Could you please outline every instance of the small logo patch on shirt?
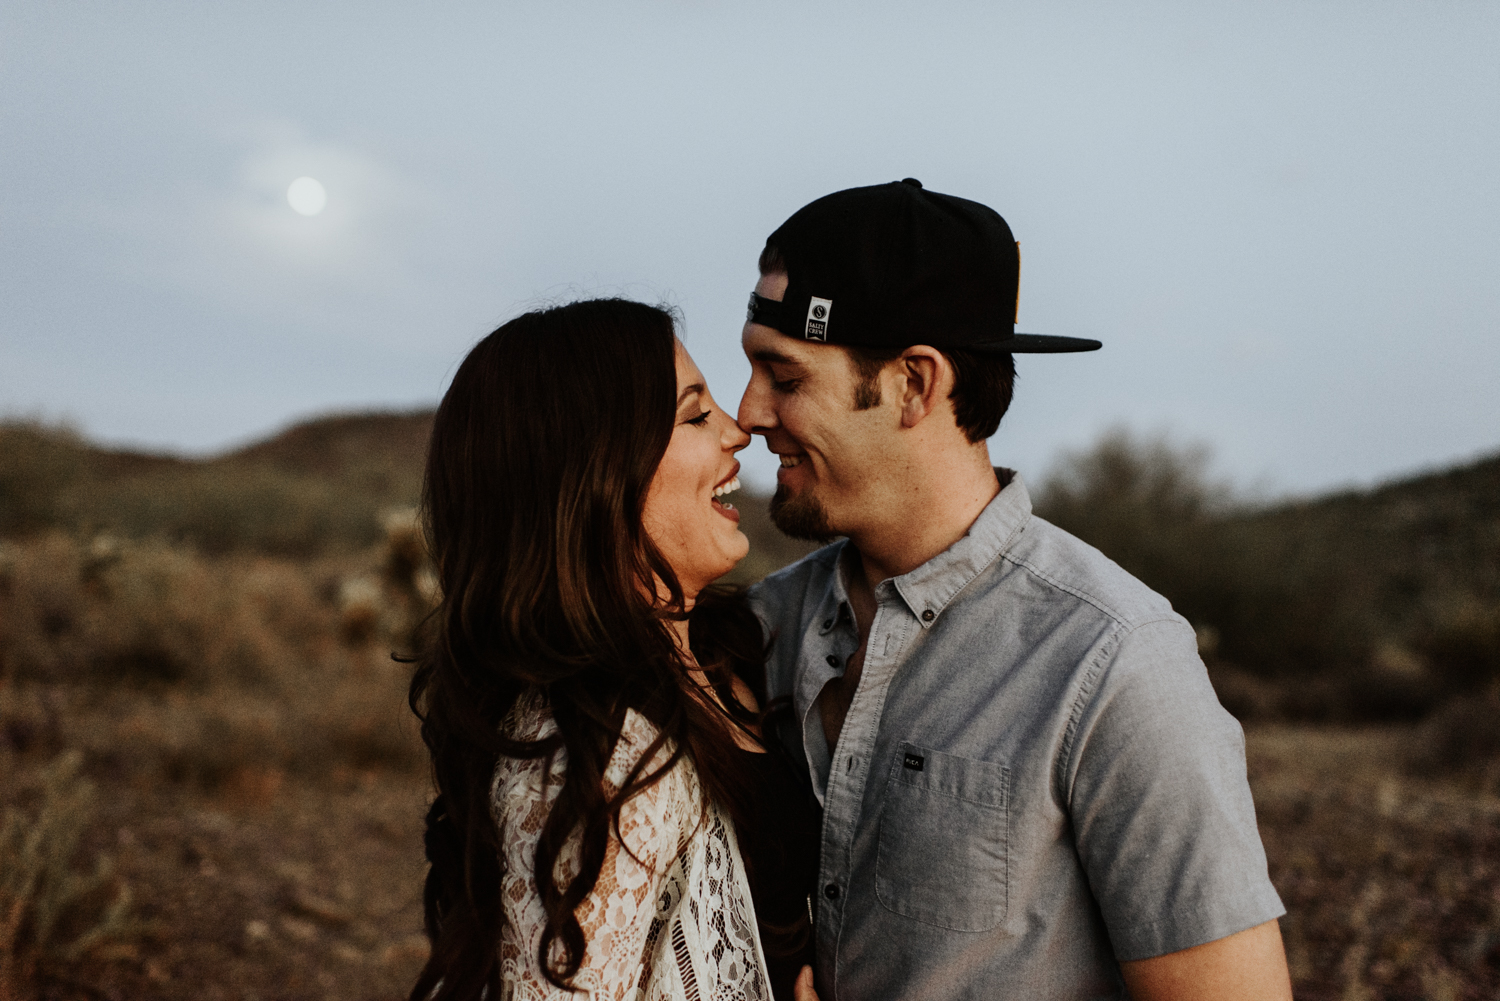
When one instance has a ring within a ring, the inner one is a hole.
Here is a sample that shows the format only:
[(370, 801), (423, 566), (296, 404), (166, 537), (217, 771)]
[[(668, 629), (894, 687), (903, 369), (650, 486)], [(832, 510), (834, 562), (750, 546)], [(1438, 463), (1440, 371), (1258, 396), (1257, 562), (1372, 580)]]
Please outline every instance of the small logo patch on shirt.
[(908, 753), (905, 754), (903, 763), (905, 768), (917, 771), (922, 771), (924, 766), (924, 756)]

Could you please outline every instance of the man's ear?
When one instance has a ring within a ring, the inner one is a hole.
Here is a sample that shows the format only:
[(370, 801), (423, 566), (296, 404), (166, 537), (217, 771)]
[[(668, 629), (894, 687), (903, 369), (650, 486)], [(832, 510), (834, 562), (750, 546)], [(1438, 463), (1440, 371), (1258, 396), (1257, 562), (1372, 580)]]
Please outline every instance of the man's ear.
[(915, 427), (932, 413), (946, 406), (954, 383), (954, 375), (951, 362), (938, 349), (925, 345), (916, 345), (905, 349), (898, 360), (897, 367), (902, 384), (900, 390), (902, 427)]

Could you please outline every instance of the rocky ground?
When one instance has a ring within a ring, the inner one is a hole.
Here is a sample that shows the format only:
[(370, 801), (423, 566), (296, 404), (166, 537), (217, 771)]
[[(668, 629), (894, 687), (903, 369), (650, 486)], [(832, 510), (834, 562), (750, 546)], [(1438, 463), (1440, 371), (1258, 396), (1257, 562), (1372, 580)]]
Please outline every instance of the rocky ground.
[[(356, 771), (344, 767), (317, 781), (273, 770), (240, 772), (211, 793), (180, 786), (103, 786), (86, 848), (113, 854), (144, 927), (133, 939), (102, 945), (80, 963), (45, 962), (35, 984), (37, 996), (55, 999), (394, 999), (404, 997), (425, 953), (420, 911), (420, 821), (426, 782), (411, 769)], [(1347, 731), (1280, 726), (1249, 731), (1250, 770), (1274, 880), (1290, 911), (1283, 924), (1298, 999), (1487, 999), (1500, 996), (1500, 800), (1457, 783), (1411, 778), (1399, 768), (1411, 731), (1401, 727)]]
[(134, 915), (144, 927), (124, 942), (105, 944), (79, 965), (47, 963), (41, 972), (38, 995), (45, 998), (206, 999), (367, 999), (404, 997), (427, 952), (421, 920), (423, 782), (411, 774), (345, 772), (320, 783), (289, 782), (278, 772), (241, 774), (211, 798), (177, 789), (113, 789), (101, 798), (95, 844), (113, 855), (119, 877), (132, 889)]
[(1251, 730), (1248, 743), (1250, 774), (1273, 880), (1289, 911), (1282, 924), (1298, 999), (1361, 1001), (1368, 999), (1492, 999), (1500, 996), (1500, 799), (1463, 782), (1413, 778), (1403, 767), (1415, 731), (1402, 727), (1339, 731), (1299, 726)]

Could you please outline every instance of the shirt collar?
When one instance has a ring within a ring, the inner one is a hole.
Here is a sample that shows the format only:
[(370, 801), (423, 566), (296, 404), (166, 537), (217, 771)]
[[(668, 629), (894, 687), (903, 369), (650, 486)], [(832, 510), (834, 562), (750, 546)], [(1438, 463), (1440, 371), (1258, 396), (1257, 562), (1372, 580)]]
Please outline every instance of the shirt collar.
[(826, 635), (836, 629), (845, 617), (852, 617), (852, 610), (849, 600), (844, 565), (847, 554), (851, 552), (847, 539), (840, 539), (836, 544), (837, 548), (833, 558), (834, 571), (831, 576), (830, 587), (819, 609), (819, 618), (815, 624), (819, 635)]
[[(975, 520), (965, 535), (944, 551), (910, 572), (892, 579), (892, 583), (924, 630), (934, 625), (952, 599), (1012, 544), (1029, 520), (1032, 508), (1028, 492), (1019, 474), (1010, 469), (996, 468), (1002, 488)], [(842, 591), (842, 580), (833, 586)]]

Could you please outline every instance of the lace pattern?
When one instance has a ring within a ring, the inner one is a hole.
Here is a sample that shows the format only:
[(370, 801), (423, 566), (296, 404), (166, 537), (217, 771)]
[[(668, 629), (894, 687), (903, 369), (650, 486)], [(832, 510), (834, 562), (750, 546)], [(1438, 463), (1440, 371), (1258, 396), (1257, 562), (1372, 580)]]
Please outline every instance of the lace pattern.
[[(536, 843), (566, 773), (566, 753), (560, 751), (551, 761), (502, 759), (496, 770), (491, 803), (503, 837), (504, 871), (501, 889), (505, 918), (500, 951), (505, 1001), (558, 1001), (582, 997), (601, 1001), (772, 1001), (749, 890), (732, 824), (716, 805), (703, 806), (701, 788), (691, 763), (684, 758), (651, 787), (629, 800), (621, 810), (618, 839), (611, 833), (597, 885), (576, 911), (586, 942), (584, 961), (573, 981), (580, 994), (558, 989), (545, 978), (537, 961), (545, 915), (533, 871)], [(605, 773), (606, 786), (617, 790), (656, 735), (655, 727), (631, 710)], [(515, 735), (534, 740), (556, 729), (544, 706), (533, 706), (517, 720)], [(560, 882), (578, 872), (578, 833), (557, 860)], [(644, 768), (650, 774), (671, 756), (665, 747)]]

